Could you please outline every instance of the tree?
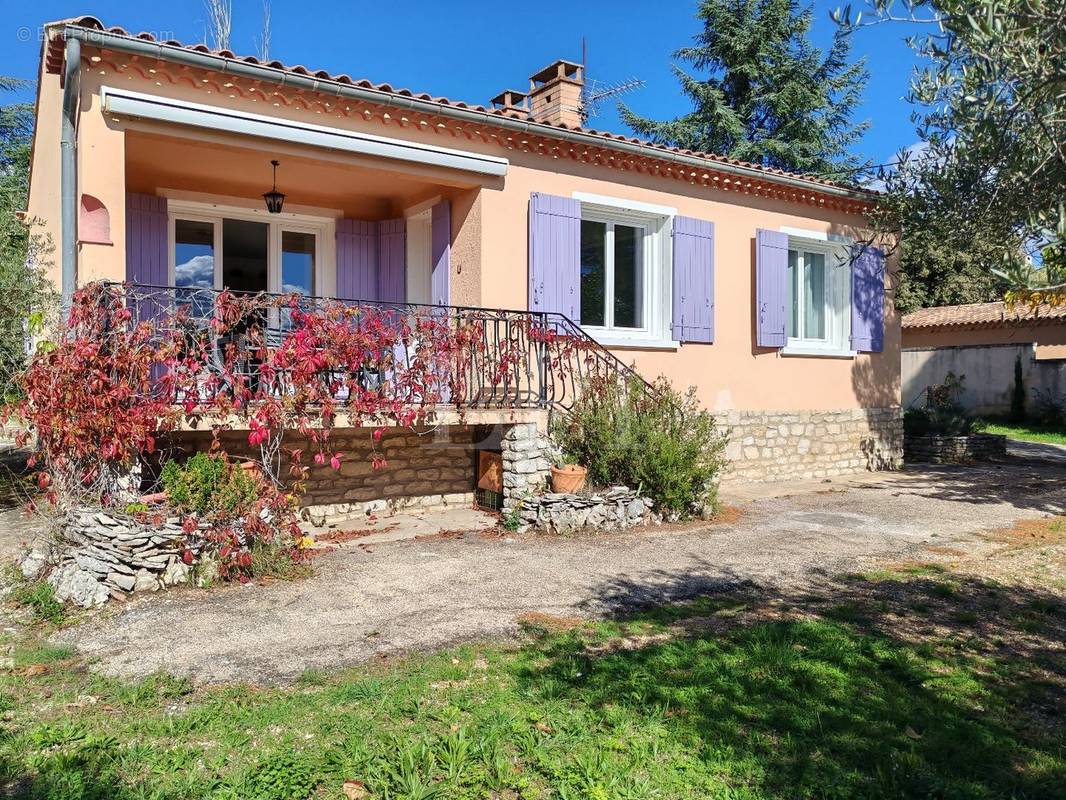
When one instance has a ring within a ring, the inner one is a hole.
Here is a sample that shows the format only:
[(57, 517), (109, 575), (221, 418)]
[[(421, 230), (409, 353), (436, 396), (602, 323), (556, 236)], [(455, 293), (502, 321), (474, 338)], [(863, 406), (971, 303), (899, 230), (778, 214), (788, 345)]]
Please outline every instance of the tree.
[(946, 244), (933, 235), (916, 229), (908, 231), (901, 242), (900, 265), (900, 281), (894, 297), (896, 307), (902, 314), (924, 307), (986, 302), (1001, 300), (1007, 287), (1006, 282), (988, 269), (988, 263), (995, 263), (997, 249), (993, 241), (976, 240), (963, 250)]
[(898, 166), (883, 175), (888, 193), (872, 219), (881, 231), (901, 231), (903, 240), (919, 235), (957, 252), (970, 252), (974, 242), (982, 242), (982, 269), (1006, 283), (1008, 301), (1066, 303), (1066, 210), (1063, 206), (1063, 188), (1066, 182), (1066, 2), (1055, 0), (869, 0), (872, 17), (851, 16), (850, 7), (833, 13), (843, 30), (902, 21), (924, 24), (926, 32), (907, 40), (929, 66), (916, 72), (910, 92), (924, 152), (917, 159), (901, 153)]
[(812, 46), (808, 38), (813, 15), (810, 8), (800, 10), (795, 0), (703, 0), (696, 15), (705, 28), (695, 38), (695, 45), (678, 50), (674, 56), (706, 75), (700, 77), (673, 66), (683, 92), (693, 103), (694, 111), (670, 121), (655, 121), (639, 116), (621, 104), (620, 116), (637, 134), (658, 143), (723, 155), (790, 171), (845, 175), (860, 162), (848, 149), (866, 130), (868, 122), (853, 123), (851, 118), (868, 74), (862, 59), (849, 63), (850, 39), (843, 28), (836, 31), (830, 49), (824, 53)]
[[(33, 121), (32, 105), (21, 103), (0, 106), (0, 404), (7, 400), (14, 388), (15, 378), (25, 365), (27, 333), (40, 324), (51, 294), (44, 276), (43, 261), (48, 257), (49, 243), (31, 232), (18, 214), (25, 206), (28, 192), (30, 151)], [(25, 84), (15, 79), (0, 77), (0, 91), (15, 91)]]

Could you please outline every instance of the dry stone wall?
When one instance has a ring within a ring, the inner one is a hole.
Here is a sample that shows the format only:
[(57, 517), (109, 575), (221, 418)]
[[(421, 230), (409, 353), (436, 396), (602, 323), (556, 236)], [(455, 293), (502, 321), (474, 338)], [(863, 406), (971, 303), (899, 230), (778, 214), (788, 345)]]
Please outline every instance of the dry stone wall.
[(1005, 436), (993, 434), (970, 434), (961, 436), (928, 435), (924, 436), (907, 436), (905, 442), (905, 459), (910, 462), (941, 464), (964, 463), (975, 461), (992, 460), (1005, 457), (1007, 453)]

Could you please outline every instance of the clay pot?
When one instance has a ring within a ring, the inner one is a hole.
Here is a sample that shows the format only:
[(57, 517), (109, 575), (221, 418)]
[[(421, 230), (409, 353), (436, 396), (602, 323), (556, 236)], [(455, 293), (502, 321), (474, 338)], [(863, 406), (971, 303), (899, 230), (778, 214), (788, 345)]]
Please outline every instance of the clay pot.
[(557, 493), (574, 493), (584, 487), (588, 471), (585, 467), (574, 464), (569, 464), (562, 467), (551, 466), (551, 479), (553, 491)]

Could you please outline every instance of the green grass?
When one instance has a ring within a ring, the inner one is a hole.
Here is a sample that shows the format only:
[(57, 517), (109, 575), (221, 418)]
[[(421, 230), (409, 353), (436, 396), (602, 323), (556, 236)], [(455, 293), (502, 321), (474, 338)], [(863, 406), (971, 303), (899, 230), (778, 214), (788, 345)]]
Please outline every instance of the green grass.
[(987, 420), (984, 431), (993, 434), (1004, 435), (1012, 439), (1035, 442), (1066, 445), (1066, 431), (1046, 428), (1039, 426), (1034, 423), (1013, 423), (997, 419), (995, 420)]
[[(16, 643), (15, 670), (0, 675), (0, 792), (18, 798), (100, 799), (341, 800), (344, 780), (361, 781), (373, 799), (546, 798), (594, 800), (661, 798), (1060, 798), (1066, 763), (1062, 701), (1066, 669), (1053, 645), (1066, 613), (1059, 598), (912, 568), (911, 573), (880, 571), (872, 582), (852, 575), (818, 596), (724, 595), (656, 609), (623, 621), (551, 624), (550, 617), (528, 625), (521, 644), (468, 645), (428, 656), (337, 673), (309, 669), (295, 685), (273, 689), (239, 685), (202, 689), (163, 675), (127, 683), (93, 675), (68, 649), (42, 648), (31, 640)], [(996, 643), (1013, 635), (1014, 618), (1029, 628), (1024, 652), (1004, 650)], [(47, 664), (45, 674), (27, 675), (26, 664)], [(956, 613), (967, 621), (945, 635)], [(921, 598), (925, 612), (907, 610)], [(978, 626), (998, 624), (995, 636)]]

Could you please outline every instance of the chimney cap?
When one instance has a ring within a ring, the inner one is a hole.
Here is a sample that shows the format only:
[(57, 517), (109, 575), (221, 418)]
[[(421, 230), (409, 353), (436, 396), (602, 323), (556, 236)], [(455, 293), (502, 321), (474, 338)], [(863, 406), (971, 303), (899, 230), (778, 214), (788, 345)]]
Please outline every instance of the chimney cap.
[(583, 83), (583, 71), (584, 65), (563, 59), (559, 59), (530, 76), (531, 89), (535, 89), (542, 85), (559, 80), (567, 80), (577, 83)]
[(510, 108), (517, 107), (523, 107), (528, 97), (528, 93), (520, 90), (510, 89), (505, 89), (496, 96), (491, 99), (491, 104), (496, 107)]

